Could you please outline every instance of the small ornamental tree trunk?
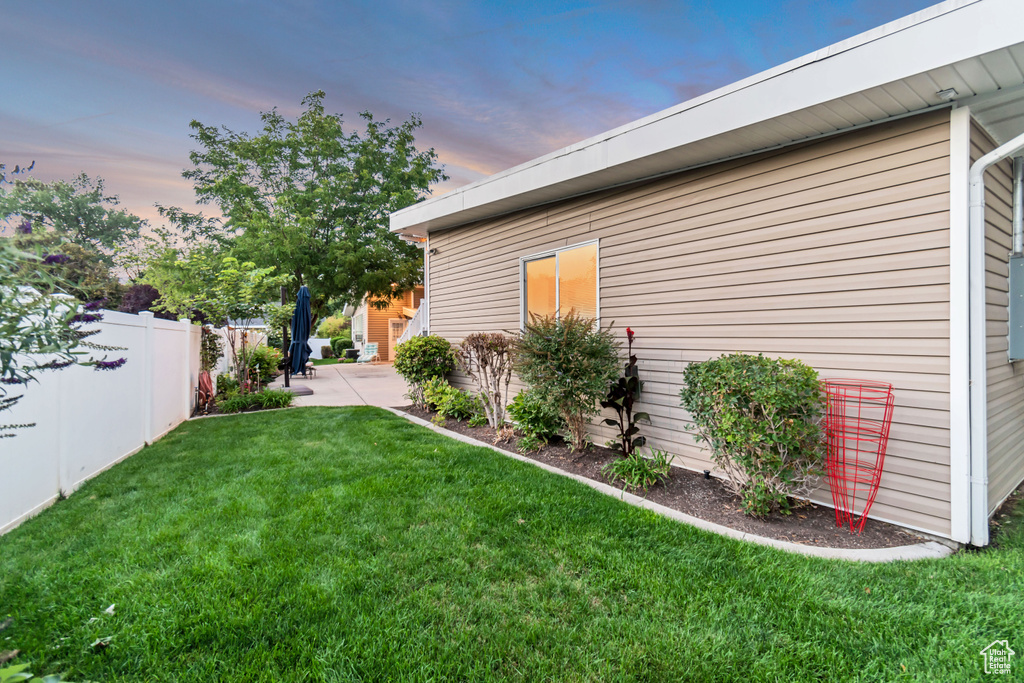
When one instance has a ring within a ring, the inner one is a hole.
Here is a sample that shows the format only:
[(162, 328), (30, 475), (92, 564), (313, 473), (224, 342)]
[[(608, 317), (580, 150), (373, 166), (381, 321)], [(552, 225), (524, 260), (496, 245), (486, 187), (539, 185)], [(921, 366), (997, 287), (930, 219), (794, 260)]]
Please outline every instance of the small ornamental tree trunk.
[(477, 385), (479, 395), (483, 404), (488, 423), (494, 429), (499, 430), (504, 426), (508, 399), (508, 388), (511, 378), (514, 360), (515, 338), (501, 333), (474, 333), (464, 339), (456, 351), (456, 357), (460, 367)]

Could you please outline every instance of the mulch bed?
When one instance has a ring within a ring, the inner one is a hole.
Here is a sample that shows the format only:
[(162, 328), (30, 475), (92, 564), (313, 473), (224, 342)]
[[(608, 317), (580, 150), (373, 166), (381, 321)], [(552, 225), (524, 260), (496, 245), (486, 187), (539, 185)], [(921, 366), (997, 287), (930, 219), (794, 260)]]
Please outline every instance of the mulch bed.
[[(775, 515), (763, 520), (747, 516), (742, 512), (740, 499), (728, 490), (722, 480), (715, 478), (705, 479), (703, 474), (673, 466), (668, 482), (651, 487), (646, 493), (629, 491), (664, 506), (704, 520), (756, 535), (811, 546), (857, 549), (897, 547), (919, 543), (926, 540), (895, 526), (869, 518), (861, 534), (852, 533), (847, 527), (837, 527), (834, 509), (809, 503), (788, 515)], [(620, 455), (610, 449), (595, 445), (582, 454), (572, 452), (560, 441), (548, 445), (536, 452), (519, 453), (515, 448), (515, 443), (506, 441), (493, 444), (499, 448), (557, 468), (620, 488), (601, 475), (600, 469)], [(490, 444), (494, 442), (494, 430), (488, 427), (470, 427), (467, 423), (448, 419), (443, 428)], [(411, 405), (396, 408), (416, 417), (430, 421), (435, 415)]]

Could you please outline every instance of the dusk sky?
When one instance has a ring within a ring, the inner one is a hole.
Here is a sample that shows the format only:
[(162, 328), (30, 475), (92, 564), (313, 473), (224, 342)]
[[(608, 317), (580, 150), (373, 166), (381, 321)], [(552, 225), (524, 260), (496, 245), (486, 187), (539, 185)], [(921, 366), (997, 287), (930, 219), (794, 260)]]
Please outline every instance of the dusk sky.
[(360, 110), (397, 122), (419, 112), (425, 122), (417, 137), (418, 148), (435, 148), (452, 179), (434, 190), (436, 195), (688, 99), (934, 4), (933, 0), (806, 0), (690, 2), (593, 2), (553, 0), (543, 3), (424, 1), (330, 2), (323, 0), (221, 0), (158, 2), (143, 0), (0, 0), (0, 164), (36, 163), (34, 176), (44, 180), (69, 179), (81, 171), (104, 178), (128, 210), (159, 224), (153, 203), (195, 208), (191, 184), (180, 176), (195, 145), (189, 137), (191, 119), (250, 133), (259, 130), (259, 112), (276, 106), (283, 115), (294, 119), (306, 94), (323, 88), (328, 109), (356, 126)]

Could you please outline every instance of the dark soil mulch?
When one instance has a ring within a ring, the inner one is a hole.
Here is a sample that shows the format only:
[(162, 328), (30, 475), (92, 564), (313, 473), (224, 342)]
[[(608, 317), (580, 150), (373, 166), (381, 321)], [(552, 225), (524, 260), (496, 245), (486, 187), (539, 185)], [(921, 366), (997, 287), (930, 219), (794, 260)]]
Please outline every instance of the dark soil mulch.
[[(919, 543), (925, 540), (896, 526), (868, 518), (861, 534), (852, 533), (848, 527), (837, 527), (834, 509), (809, 503), (787, 515), (776, 514), (766, 519), (753, 518), (742, 513), (740, 499), (729, 491), (722, 480), (715, 478), (705, 479), (703, 474), (673, 466), (668, 482), (651, 487), (646, 493), (635, 493), (664, 506), (704, 520), (756, 535), (811, 546), (858, 549), (895, 547)], [(518, 453), (513, 440), (493, 444), (499, 448), (622, 489), (599, 473), (604, 465), (621, 456), (609, 449), (595, 445), (582, 454), (572, 452), (561, 441), (550, 444), (536, 452)], [(495, 431), (488, 427), (470, 427), (467, 423), (448, 419), (444, 428), (489, 444), (494, 443)], [(435, 414), (410, 406), (402, 406), (397, 409), (422, 419), (431, 420)]]

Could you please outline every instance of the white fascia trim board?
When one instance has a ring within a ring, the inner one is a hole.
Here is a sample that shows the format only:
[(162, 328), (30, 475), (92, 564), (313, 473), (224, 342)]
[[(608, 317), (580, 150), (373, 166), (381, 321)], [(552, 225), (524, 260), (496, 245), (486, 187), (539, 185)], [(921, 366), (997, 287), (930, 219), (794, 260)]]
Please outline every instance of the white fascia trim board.
[(969, 107), (959, 107), (952, 110), (950, 125), (950, 292), (949, 347), (950, 383), (950, 537), (959, 543), (970, 542), (971, 499), (970, 482), (970, 458), (971, 450), (970, 427), (970, 350), (968, 297), (969, 255), (969, 186), (971, 115)]
[[(541, 190), (559, 184), (752, 125), (1018, 43), (1021, 37), (1015, 15), (1024, 21), (1024, 5), (1018, 0), (951, 0), (726, 87), (426, 201), (391, 214), (392, 231), (421, 229), (432, 221), (528, 193), (546, 194)], [(552, 199), (546, 196), (533, 204)]]
[(969, 221), (970, 260), (969, 265), (970, 365), (971, 499), (971, 544), (984, 547), (989, 542), (988, 519), (987, 389), (986, 325), (985, 240), (985, 193), (984, 174), (990, 166), (1024, 148), (1024, 133), (978, 159), (971, 167), (969, 175), (970, 192)]

